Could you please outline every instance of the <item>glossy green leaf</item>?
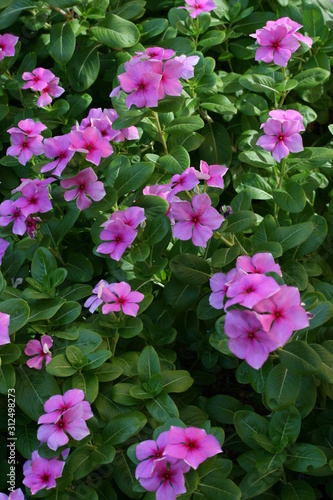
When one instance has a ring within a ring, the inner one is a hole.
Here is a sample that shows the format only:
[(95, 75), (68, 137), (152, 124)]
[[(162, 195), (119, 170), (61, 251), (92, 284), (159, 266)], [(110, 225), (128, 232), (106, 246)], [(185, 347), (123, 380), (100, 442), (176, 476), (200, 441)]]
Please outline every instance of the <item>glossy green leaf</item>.
[(54, 24), (51, 28), (50, 33), (50, 48), (49, 50), (50, 54), (55, 61), (61, 64), (66, 64), (71, 58), (74, 52), (76, 42), (74, 33), (70, 23), (67, 22), (65, 23)]
[(134, 46), (139, 41), (139, 30), (133, 23), (123, 18), (113, 14), (111, 14), (90, 29), (95, 38), (104, 45), (117, 49), (125, 48)]

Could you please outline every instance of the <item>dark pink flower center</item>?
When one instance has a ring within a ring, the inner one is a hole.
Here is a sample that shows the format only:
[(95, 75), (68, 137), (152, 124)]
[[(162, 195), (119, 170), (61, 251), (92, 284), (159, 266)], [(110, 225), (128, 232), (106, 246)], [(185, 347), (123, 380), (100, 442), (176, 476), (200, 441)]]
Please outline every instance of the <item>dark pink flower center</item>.
[(42, 477), (43, 482), (47, 483), (49, 481), (50, 475), (46, 473), (44, 473), (44, 475)]
[(27, 141), (24, 141), (22, 145), (23, 149), (24, 148), (28, 147), (28, 145)]

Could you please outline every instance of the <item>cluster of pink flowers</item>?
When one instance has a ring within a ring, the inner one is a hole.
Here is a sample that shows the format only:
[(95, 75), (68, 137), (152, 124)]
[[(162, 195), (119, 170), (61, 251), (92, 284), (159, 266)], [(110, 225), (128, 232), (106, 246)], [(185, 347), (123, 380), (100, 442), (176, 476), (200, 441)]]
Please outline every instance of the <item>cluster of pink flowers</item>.
[(40, 67), (35, 69), (31, 72), (23, 72), (22, 79), (27, 82), (22, 86), (22, 89), (29, 89), (40, 94), (37, 100), (37, 107), (43, 107), (49, 105), (52, 101), (52, 97), (56, 98), (63, 94), (64, 89), (58, 85), (59, 83), (59, 78), (54, 75), (50, 70)]
[(279, 109), (270, 111), (268, 120), (260, 126), (266, 134), (259, 138), (256, 144), (260, 146), (267, 151), (271, 151), (274, 159), (279, 162), (284, 158), (289, 155), (289, 152), (296, 153), (303, 151), (303, 144), (300, 132), (305, 130), (302, 114), (294, 110), (283, 110)]
[(129, 248), (136, 237), (138, 231), (137, 228), (146, 218), (144, 214), (144, 209), (139, 207), (130, 207), (125, 210), (112, 213), (108, 221), (105, 222), (100, 226), (104, 228), (101, 232), (100, 236), (101, 240), (106, 242), (99, 245), (96, 251), (102, 254), (109, 254), (111, 259), (119, 261), (126, 249)]
[(217, 7), (216, 6), (213, 0), (185, 0), (186, 6), (180, 7), (178, 7), (178, 8), (187, 10), (192, 18), (195, 18), (202, 13), (209, 12), (215, 9)]
[(312, 39), (297, 32), (303, 26), (287, 17), (283, 17), (275, 21), (268, 21), (264, 27), (255, 31), (257, 32), (249, 36), (255, 38), (260, 47), (256, 50), (255, 60), (258, 61), (262, 60), (267, 63), (273, 62), (279, 66), (286, 67), (291, 56), (300, 46), (300, 42), (302, 42), (310, 48), (312, 47)]
[(188, 191), (194, 188), (198, 184), (200, 180), (205, 180), (208, 186), (213, 187), (223, 188), (224, 184), (223, 177), (227, 171), (226, 166), (216, 165), (208, 165), (205, 161), (200, 161), (200, 172), (193, 167), (188, 168), (181, 174), (176, 174), (172, 176), (169, 184), (148, 186), (143, 189), (143, 194), (148, 195), (156, 195), (161, 197), (168, 201), (169, 207), (166, 215), (170, 218), (172, 225), (173, 236), (181, 240), (187, 240), (192, 239), (193, 245), (205, 247), (208, 240), (213, 236), (213, 230), (218, 229), (224, 220), (224, 218), (215, 208), (211, 207), (211, 200), (207, 193), (197, 194), (192, 197), (191, 202), (180, 199), (177, 194), (183, 191)]
[[(298, 289), (292, 286), (280, 285), (271, 277), (265, 274), (274, 272), (282, 276), (280, 266), (274, 262), (273, 256), (268, 253), (258, 253), (251, 258), (247, 256), (241, 256), (237, 258), (236, 267), (226, 274), (222, 273), (215, 273), (210, 280), (210, 284), (212, 291), (209, 300), (212, 307), (226, 310), (225, 325), (225, 332), (229, 339), (229, 348), (238, 358), (246, 360), (249, 365), (256, 369), (260, 368), (268, 358), (269, 353), (282, 346), (288, 341), (294, 331), (309, 326), (309, 316), (302, 305)], [(231, 305), (238, 308), (230, 309)]]
[(122, 311), (123, 314), (136, 317), (139, 309), (139, 304), (144, 298), (144, 294), (136, 291), (131, 291), (131, 288), (129, 284), (125, 282), (115, 283), (110, 284), (104, 280), (100, 280), (93, 290), (93, 295), (87, 299), (84, 305), (92, 313), (101, 305), (104, 303), (102, 310), (102, 314), (108, 314), (111, 312), (118, 312)]
[(126, 104), (129, 110), (133, 104), (138, 108), (147, 107), (149, 108), (158, 106), (158, 101), (162, 99), (167, 95), (172, 96), (180, 96), (182, 92), (182, 85), (179, 79), (188, 79), (194, 77), (194, 67), (199, 60), (199, 56), (194, 56), (186, 57), (185, 55), (175, 56), (175, 52), (170, 49), (165, 49), (158, 47), (152, 47), (143, 52), (137, 52), (135, 56), (129, 61), (125, 63), (125, 73), (118, 75), (120, 85), (113, 90), (110, 95), (111, 97), (118, 96), (121, 90), (128, 94), (126, 98)]
[(170, 430), (161, 433), (156, 440), (148, 440), (143, 442), (136, 447), (136, 457), (140, 462), (136, 469), (135, 475), (142, 487), (151, 492), (156, 492), (156, 500), (175, 500), (178, 494), (186, 493), (184, 473), (188, 472), (191, 467), (195, 469), (208, 458), (222, 452), (220, 444), (214, 436), (208, 433), (203, 429), (193, 427), (185, 428), (171, 426)]
[[(68, 433), (74, 440), (81, 440), (90, 434), (90, 432), (85, 421), (89, 419), (93, 416), (90, 405), (87, 401), (84, 401), (84, 391), (77, 389), (70, 389), (63, 396), (59, 395), (53, 396), (46, 401), (44, 405), (44, 409), (46, 413), (39, 418), (38, 424), (42, 424), (37, 431), (37, 436), (41, 443), (46, 442), (48, 447), (52, 450), (56, 450), (60, 447), (65, 445), (69, 442)], [(33, 495), (43, 488), (50, 489), (56, 487), (56, 479), (61, 477), (65, 463), (57, 458), (47, 459), (39, 456), (37, 449), (32, 454), (31, 460), (27, 461), (23, 468), (24, 478), (22, 483), (30, 489)], [(65, 460), (70, 452), (68, 448), (61, 453), (63, 459)]]
[(2, 34), (4, 35), (0, 35), (0, 61), (1, 61), (6, 57), (13, 57), (15, 54), (15, 48), (14, 48), (19, 39), (19, 37), (17, 37), (11, 34)]
[(51, 360), (51, 355), (50, 350), (53, 344), (53, 341), (51, 337), (47, 335), (43, 335), (40, 341), (35, 339), (28, 341), (24, 351), (26, 355), (32, 357), (27, 362), (27, 366), (30, 368), (34, 368), (38, 370), (42, 369), (43, 362), (45, 359), (45, 367)]

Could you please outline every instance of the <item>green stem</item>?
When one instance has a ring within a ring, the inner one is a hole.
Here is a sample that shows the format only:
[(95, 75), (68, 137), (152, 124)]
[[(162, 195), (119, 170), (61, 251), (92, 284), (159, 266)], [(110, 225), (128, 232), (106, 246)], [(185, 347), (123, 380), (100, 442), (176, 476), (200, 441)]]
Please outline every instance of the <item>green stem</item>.
[(154, 111), (153, 110), (153, 115), (156, 121), (157, 130), (159, 135), (160, 136), (164, 151), (165, 154), (168, 155), (168, 150), (167, 145), (165, 139), (164, 133), (163, 133), (159, 119), (158, 113)]
[(119, 339), (119, 335), (118, 330), (116, 330), (115, 335), (113, 341), (113, 346), (111, 351), (112, 353), (113, 358), (115, 355), (117, 344)]
[(214, 233), (214, 237), (219, 239), (224, 242), (227, 246), (231, 247), (235, 244), (231, 242), (230, 241), (223, 237), (221, 233)]

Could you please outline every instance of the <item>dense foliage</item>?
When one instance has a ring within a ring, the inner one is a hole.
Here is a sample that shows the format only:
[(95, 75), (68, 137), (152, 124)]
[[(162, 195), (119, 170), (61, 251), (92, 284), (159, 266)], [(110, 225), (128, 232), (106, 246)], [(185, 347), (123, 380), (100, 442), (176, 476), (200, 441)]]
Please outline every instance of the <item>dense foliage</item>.
[(0, 196), (0, 431), (0, 497), (15, 500), (26, 498), (112, 500), (119, 498), (211, 500), (333, 498), (333, 381), (332, 124), (333, 1), (327, 0), (200, 0), (47, 0), (0, 0), (0, 117), (1, 121)]

